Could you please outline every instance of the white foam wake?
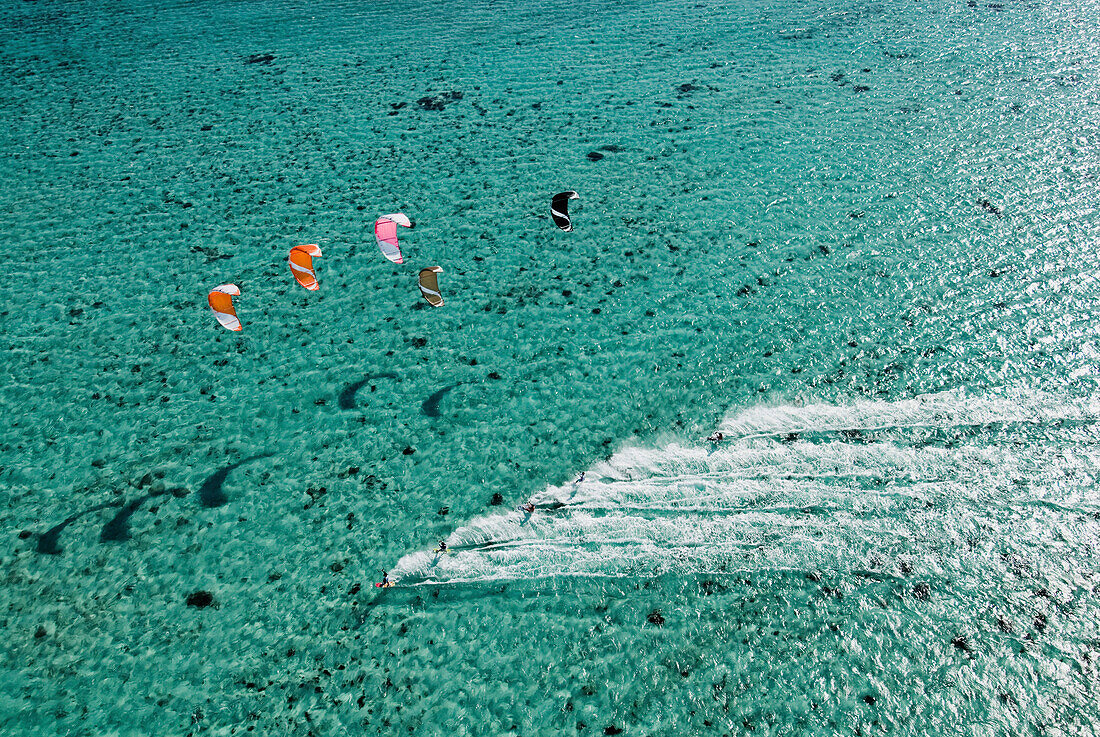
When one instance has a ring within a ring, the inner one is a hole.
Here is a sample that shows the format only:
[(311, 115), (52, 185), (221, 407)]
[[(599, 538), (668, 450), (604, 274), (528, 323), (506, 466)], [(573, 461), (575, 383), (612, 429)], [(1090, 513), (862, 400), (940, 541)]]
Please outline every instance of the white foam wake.
[(893, 402), (879, 401), (864, 401), (846, 405), (812, 404), (801, 406), (760, 406), (741, 411), (724, 419), (719, 429), (726, 434), (736, 437), (817, 431), (834, 431), (852, 429), (867, 431), (892, 428), (939, 428), (1013, 422), (1044, 423), (1061, 420), (1094, 420), (1100, 416), (1100, 402), (1093, 400), (1064, 401), (1041, 392), (1030, 391), (1008, 392), (1001, 395), (973, 396), (961, 390), (951, 390)]
[[(731, 415), (721, 425), (731, 440), (720, 445), (673, 443), (661, 448), (627, 447), (587, 470), (584, 483), (550, 487), (533, 497), (534, 513), (515, 511), (475, 518), (449, 535), (447, 555), (418, 552), (403, 556), (392, 573), (402, 583), (494, 581), (562, 576), (646, 576), (665, 573), (718, 573), (757, 569), (863, 568), (876, 559), (898, 555), (924, 558), (925, 570), (935, 570), (943, 546), (966, 547), (965, 537), (980, 534), (965, 520), (980, 512), (986, 532), (1002, 524), (988, 511), (990, 498), (1011, 498), (1025, 484), (1045, 475), (1096, 474), (1100, 461), (1093, 448), (1053, 451), (1044, 440), (1046, 426), (1057, 428), (1063, 420), (1092, 421), (1100, 415), (1093, 404), (1057, 403), (1050, 398), (970, 398), (956, 392), (905, 401), (756, 408)], [(869, 441), (862, 431), (916, 427), (938, 429), (992, 425), (998, 423), (1025, 423), (1041, 429), (1011, 443), (907, 444), (904, 436)], [(818, 433), (817, 442), (789, 438), (790, 433)], [(1003, 530), (1015, 524), (1008, 513)]]

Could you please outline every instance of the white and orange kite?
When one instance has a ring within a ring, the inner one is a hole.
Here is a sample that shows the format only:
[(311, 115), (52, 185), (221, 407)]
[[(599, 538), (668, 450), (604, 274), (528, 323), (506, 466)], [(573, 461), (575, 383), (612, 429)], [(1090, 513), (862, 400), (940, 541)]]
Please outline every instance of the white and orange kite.
[(313, 257), (322, 257), (321, 248), (314, 244), (298, 245), (291, 249), (289, 256), (289, 264), (293, 275), (300, 285), (308, 290), (315, 291), (320, 288), (312, 262)]
[(232, 331), (242, 331), (242, 325), (238, 318), (231, 297), (240, 295), (240, 290), (235, 284), (224, 284), (212, 289), (208, 295), (208, 302), (218, 321), (225, 328)]
[(394, 213), (377, 218), (375, 225), (375, 233), (378, 244), (383, 254), (391, 261), (399, 264), (403, 263), (403, 258), (399, 247), (397, 235), (397, 226), (400, 225), (407, 228), (413, 227), (412, 223), (407, 216), (402, 213)]

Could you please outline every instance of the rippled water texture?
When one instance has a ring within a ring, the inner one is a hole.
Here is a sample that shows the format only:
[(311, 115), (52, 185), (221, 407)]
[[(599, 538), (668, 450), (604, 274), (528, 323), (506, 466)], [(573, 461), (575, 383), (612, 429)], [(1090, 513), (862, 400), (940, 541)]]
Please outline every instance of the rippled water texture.
[[(0, 1), (0, 220), (11, 274), (1, 285), (2, 373), (0, 605), (0, 731), (24, 735), (374, 734), (521, 735), (852, 734), (1094, 735), (1100, 732), (1100, 393), (1096, 376), (1100, 252), (1097, 3), (934, 2), (381, 3), (203, 2), (164, 4)], [(374, 244), (374, 218), (399, 211), (417, 223), (400, 234), (406, 264), (389, 263)], [(242, 333), (221, 330), (205, 302), (208, 289), (235, 282)], [(285, 263), (290, 246), (317, 243), (319, 292), (301, 290)], [(418, 294), (417, 271), (438, 264), (445, 306), (433, 310)], [(550, 222), (550, 196), (576, 189), (570, 234)], [(397, 585), (375, 589), (384, 567)]]

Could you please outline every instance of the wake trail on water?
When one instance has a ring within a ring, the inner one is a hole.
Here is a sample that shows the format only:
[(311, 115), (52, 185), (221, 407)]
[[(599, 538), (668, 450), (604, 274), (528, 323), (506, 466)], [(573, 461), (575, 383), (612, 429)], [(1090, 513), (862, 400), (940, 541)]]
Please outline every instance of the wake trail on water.
[(487, 582), (567, 576), (614, 577), (733, 574), (753, 570), (865, 570), (901, 556), (933, 573), (958, 556), (981, 556), (998, 536), (1035, 534), (1036, 515), (1057, 515), (1096, 501), (1077, 498), (1067, 489), (1063, 497), (1034, 504), (1058, 480), (1100, 473), (1100, 446), (1097, 442), (1100, 402), (1060, 400), (1035, 393), (976, 397), (962, 392), (945, 392), (905, 400), (756, 407), (730, 414), (719, 423), (725, 442), (674, 442), (658, 448), (627, 446), (586, 470), (584, 482), (549, 487), (531, 498), (536, 510), (495, 513), (470, 520), (447, 537), (448, 553), (414, 552), (400, 558), (390, 575), (401, 585)]

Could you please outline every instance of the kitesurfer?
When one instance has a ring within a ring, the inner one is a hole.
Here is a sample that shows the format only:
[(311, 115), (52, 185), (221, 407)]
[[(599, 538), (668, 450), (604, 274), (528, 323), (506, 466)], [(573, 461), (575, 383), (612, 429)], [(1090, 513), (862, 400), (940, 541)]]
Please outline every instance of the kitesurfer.
[(528, 514), (532, 514), (535, 509), (534, 503), (529, 501), (528, 503), (519, 507), (520, 510)]
[(575, 485), (584, 482), (586, 476), (585, 472), (581, 472), (581, 473), (573, 482)]
[(375, 586), (379, 587), (384, 588), (392, 586), (392, 582), (389, 580), (387, 571), (383, 569), (382, 571), (382, 581)]
[(719, 443), (723, 441), (724, 437), (723, 432), (717, 431), (705, 439), (708, 441), (714, 443)]
[(445, 540), (440, 540), (437, 549), (434, 551), (437, 553), (443, 553), (447, 552), (447, 545)]

